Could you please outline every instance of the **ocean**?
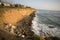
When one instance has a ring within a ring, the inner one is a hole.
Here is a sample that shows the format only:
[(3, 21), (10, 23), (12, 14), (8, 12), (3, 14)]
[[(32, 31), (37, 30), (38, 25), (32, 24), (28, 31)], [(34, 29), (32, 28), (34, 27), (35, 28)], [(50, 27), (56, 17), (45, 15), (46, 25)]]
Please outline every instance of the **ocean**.
[(56, 37), (60, 37), (60, 11), (56, 11), (46, 10), (37, 10), (35, 14), (35, 16), (33, 20), (32, 21), (32, 31), (37, 35), (41, 36), (42, 34), (42, 36), (51, 37), (49, 36)]

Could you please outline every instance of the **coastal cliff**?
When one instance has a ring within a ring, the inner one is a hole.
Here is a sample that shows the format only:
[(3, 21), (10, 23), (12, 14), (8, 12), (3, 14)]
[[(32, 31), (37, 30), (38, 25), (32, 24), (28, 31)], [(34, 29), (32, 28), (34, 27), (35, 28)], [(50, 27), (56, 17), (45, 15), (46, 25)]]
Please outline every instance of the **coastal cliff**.
[[(19, 4), (11, 4), (3, 2), (0, 2), (0, 40), (60, 40), (60, 38), (56, 37), (51, 37), (53, 36), (49, 37), (46, 37), (42, 35), (43, 36), (37, 35), (32, 31), (32, 24), (34, 23), (33, 27), (35, 25), (36, 26), (35, 22), (31, 22), (33, 21), (37, 21), (33, 19), (35, 18), (33, 17), (36, 17), (36, 13), (35, 15), (36, 9), (29, 7)], [(33, 30), (37, 32), (36, 33), (38, 32), (35, 30)], [(36, 27), (35, 27), (36, 29), (38, 28)], [(39, 27), (39, 26), (38, 25), (38, 27)], [(44, 27), (45, 27), (45, 26), (44, 25)], [(38, 31), (39, 31), (39, 30), (38, 29)]]
[(23, 19), (27, 16), (30, 16), (32, 13), (33, 15), (33, 13), (35, 10), (31, 8), (27, 8), (23, 9), (24, 8), (20, 9), (22, 8), (4, 8), (0, 9), (0, 11), (3, 11), (1, 12), (0, 12), (2, 21), (5, 23), (10, 23), (8, 24), (16, 25), (17, 22)]
[[(30, 36), (30, 37), (34, 34), (31, 30), (31, 26), (33, 18), (35, 15), (35, 11), (37, 11), (33, 8), (28, 7), (24, 7), (20, 5), (20, 7), (18, 4), (10, 6), (12, 5), (10, 3), (8, 7), (8, 4), (2, 3), (0, 1), (0, 35), (1, 33), (0, 38), (2, 40), (9, 40), (7, 39), (12, 40), (17, 40), (15, 39), (20, 40), (24, 40), (22, 39), (26, 40), (25, 36), (26, 37)], [(6, 36), (3, 36), (4, 35)], [(17, 37), (18, 37), (18, 38), (17, 39)], [(20, 37), (21, 37), (21, 38), (20, 39)]]

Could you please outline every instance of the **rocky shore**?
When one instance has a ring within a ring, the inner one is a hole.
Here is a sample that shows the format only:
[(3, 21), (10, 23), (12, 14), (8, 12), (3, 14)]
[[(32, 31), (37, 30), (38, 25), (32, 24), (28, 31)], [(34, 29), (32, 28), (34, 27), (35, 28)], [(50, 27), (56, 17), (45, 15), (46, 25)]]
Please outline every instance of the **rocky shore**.
[[(14, 6), (16, 7), (11, 6), (13, 7), (7, 6), (9, 4), (4, 3), (0, 3), (0, 40), (34, 40), (33, 35), (34, 37), (34, 33), (35, 32), (31, 31), (31, 26), (34, 15), (35, 17), (35, 12), (36, 10), (34, 8), (26, 7), (21, 8), (21, 6), (20, 8), (21, 4), (20, 6), (16, 5)], [(6, 4), (6, 5), (5, 6), (5, 4)]]
[(35, 35), (35, 34), (31, 29), (31, 27), (32, 21), (35, 16), (36, 9), (29, 7), (24, 7), (24, 5), (15, 4), (13, 5), (6, 3), (1, 2), (3, 3), (1, 3), (0, 1), (0, 40), (60, 40), (60, 38), (54, 37), (49, 37), (39, 36)]
[[(33, 13), (31, 15), (27, 16), (21, 20), (17, 22), (18, 23), (14, 26), (9, 24), (7, 24), (6, 28), (2, 29), (0, 29), (0, 35), (1, 33), (0, 38), (2, 40), (35, 40), (33, 36), (34, 36), (34, 32), (32, 31), (31, 30), (31, 26), (34, 15), (35, 15), (33, 11)], [(8, 26), (8, 27), (7, 28), (7, 26)], [(16, 28), (13, 28), (14, 27)], [(3, 36), (4, 35), (6, 36)], [(36, 38), (36, 40), (37, 40), (37, 39)]]

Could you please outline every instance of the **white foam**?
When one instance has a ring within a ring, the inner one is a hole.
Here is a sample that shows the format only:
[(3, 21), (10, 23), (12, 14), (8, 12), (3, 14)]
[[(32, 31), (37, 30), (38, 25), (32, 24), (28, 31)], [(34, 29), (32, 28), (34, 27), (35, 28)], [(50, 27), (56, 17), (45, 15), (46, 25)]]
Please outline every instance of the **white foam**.
[(37, 35), (42, 35), (43, 34), (45, 36), (50, 37), (48, 36), (53, 36), (60, 37), (60, 29), (58, 29), (58, 27), (51, 28), (47, 27), (50, 25), (44, 24), (39, 22), (38, 17), (36, 14), (32, 22), (32, 31)]

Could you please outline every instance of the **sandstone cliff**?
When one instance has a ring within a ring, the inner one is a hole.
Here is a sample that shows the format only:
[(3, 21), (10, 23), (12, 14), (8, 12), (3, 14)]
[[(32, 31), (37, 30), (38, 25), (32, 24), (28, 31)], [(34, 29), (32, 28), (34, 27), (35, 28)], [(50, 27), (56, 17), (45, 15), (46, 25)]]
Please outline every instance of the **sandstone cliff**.
[(32, 15), (35, 10), (36, 9), (28, 8), (23, 8), (25, 9), (21, 8), (0, 8), (0, 13), (1, 17), (0, 18), (1, 20), (0, 21), (1, 21), (6, 24), (9, 24), (16, 25), (17, 22), (21, 20), (30, 15)]
[[(26, 40), (25, 37), (27, 37), (30, 36), (31, 37), (34, 33), (31, 31), (31, 24), (32, 24), (32, 20), (35, 15), (35, 12), (36, 10), (34, 8), (26, 7), (25, 8), (23, 7), (22, 9), (20, 6), (22, 5), (19, 6), (18, 8), (18, 5), (15, 5), (16, 7), (14, 7), (12, 6), (11, 8), (10, 6), (8, 7), (8, 6), (5, 6), (2, 4), (3, 6), (0, 6), (0, 33), (1, 35), (0, 35), (0, 38), (1, 40), (8, 40), (9, 37), (9, 40), (11, 40), (12, 37), (12, 40), (14, 39), (14, 40), (23, 40), (23, 39)], [(4, 37), (3, 35), (5, 35)], [(13, 36), (11, 37), (11, 36)], [(22, 37), (20, 38), (20, 37)], [(21, 38), (23, 38), (21, 39)], [(6, 4), (7, 5), (7, 4)], [(17, 37), (18, 37), (18, 38)], [(15, 39), (16, 38), (16, 39)]]

